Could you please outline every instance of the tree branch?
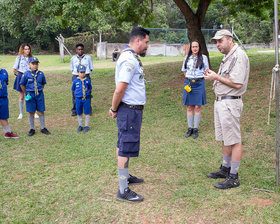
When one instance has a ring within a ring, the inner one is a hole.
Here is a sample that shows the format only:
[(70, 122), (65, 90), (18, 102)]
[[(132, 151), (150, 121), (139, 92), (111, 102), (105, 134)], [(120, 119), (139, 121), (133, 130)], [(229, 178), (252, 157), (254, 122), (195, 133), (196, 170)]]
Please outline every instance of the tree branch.
[(199, 3), (198, 9), (196, 13), (196, 16), (197, 14), (199, 21), (201, 27), (204, 20), (207, 10), (212, 0), (200, 0)]
[(188, 4), (185, 0), (173, 0), (179, 8), (180, 10), (183, 14), (186, 20), (186, 21), (188, 25), (189, 21), (193, 20), (193, 19), (195, 15), (194, 13)]

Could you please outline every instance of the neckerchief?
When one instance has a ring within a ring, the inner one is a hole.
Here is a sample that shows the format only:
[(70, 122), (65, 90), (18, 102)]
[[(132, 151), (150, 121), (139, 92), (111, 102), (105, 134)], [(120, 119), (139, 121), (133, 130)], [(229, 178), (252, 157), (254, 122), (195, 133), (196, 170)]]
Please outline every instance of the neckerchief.
[(32, 72), (34, 71), (31, 71), (31, 74), (33, 76), (34, 80), (35, 94), (36, 95), (38, 95), (38, 89), (37, 76), (39, 71), (36, 72), (36, 70), (34, 75)]
[(85, 55), (84, 53), (82, 56), (77, 55), (79, 61), (79, 65), (81, 65), (81, 62), (83, 58)]
[(86, 89), (84, 82), (86, 79), (86, 77), (82, 78), (78, 77), (78, 79), (80, 79), (82, 83), (83, 94), (83, 98), (82, 99), (84, 100), (86, 96), (87, 87)]
[(141, 68), (142, 66), (143, 68), (143, 65), (139, 57), (135, 52), (134, 50), (130, 48), (127, 48), (123, 50), (123, 52), (127, 52), (128, 51), (132, 52), (134, 56), (137, 60)]
[(191, 73), (194, 77), (196, 76), (195, 71), (197, 62), (198, 56), (196, 57), (192, 56), (193, 58), (193, 63)]

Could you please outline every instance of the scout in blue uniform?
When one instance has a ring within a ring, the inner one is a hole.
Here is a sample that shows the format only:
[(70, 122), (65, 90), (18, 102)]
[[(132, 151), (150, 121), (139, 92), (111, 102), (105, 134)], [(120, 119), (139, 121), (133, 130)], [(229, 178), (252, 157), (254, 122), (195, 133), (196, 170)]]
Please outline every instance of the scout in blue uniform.
[[(78, 77), (73, 81), (72, 90), (73, 94), (75, 97), (76, 109), (78, 117), (79, 126), (77, 130), (79, 132), (83, 131), (84, 129), (84, 133), (89, 131), (89, 123), (91, 111), (91, 107), (90, 103), (91, 95), (92, 88), (90, 79), (86, 77), (86, 67), (82, 65), (78, 65), (77, 67)], [(82, 116), (84, 110), (85, 118), (85, 126), (83, 129), (82, 123)]]
[(43, 89), (46, 82), (46, 80), (43, 72), (39, 71), (38, 70), (39, 61), (37, 57), (30, 57), (29, 62), (30, 70), (26, 71), (22, 76), (20, 83), (21, 88), (25, 94), (26, 107), (26, 111), (29, 112), (30, 117), (29, 115), (30, 130), (28, 134), (28, 136), (32, 136), (35, 134), (34, 119), (35, 112), (38, 111), (40, 122), (41, 128), (41, 132), (44, 134), (49, 135), (50, 133), (45, 127), (45, 118), (44, 116), (45, 106)]
[(11, 132), (8, 122), (9, 114), (9, 109), (8, 94), (7, 90), (8, 80), (8, 74), (6, 70), (0, 68), (0, 122), (3, 128), (5, 133), (4, 137), (7, 138), (19, 138), (19, 136)]
[(144, 104), (146, 103), (146, 92), (145, 87), (143, 66), (138, 55), (145, 56), (148, 47), (149, 37), (149, 31), (141, 27), (136, 27), (131, 30), (129, 41), (129, 48), (125, 49), (120, 56), (117, 62), (115, 74), (116, 89), (115, 90), (112, 101), (112, 105), (109, 111), (110, 118), (117, 118), (118, 134), (118, 138), (116, 152), (118, 160), (118, 167), (119, 189), (117, 193), (117, 199), (122, 201), (135, 202), (143, 201), (143, 196), (131, 191), (127, 184), (138, 184), (143, 182), (143, 179), (130, 175), (128, 169), (129, 161), (130, 157), (138, 157), (140, 148), (140, 134)]
[[(76, 45), (76, 51), (77, 55), (73, 56), (71, 59), (70, 70), (71, 68), (72, 74), (72, 82), (78, 77), (78, 73), (77, 69), (79, 65), (82, 65), (86, 67), (86, 69), (85, 73), (87, 78), (90, 79), (91, 79), (90, 75), (93, 69), (92, 58), (88, 55), (84, 54), (84, 45), (80, 43)], [(72, 101), (73, 105), (72, 112), (72, 116), (76, 116), (77, 114), (76, 109), (76, 105), (75, 96), (76, 95), (72, 94)]]

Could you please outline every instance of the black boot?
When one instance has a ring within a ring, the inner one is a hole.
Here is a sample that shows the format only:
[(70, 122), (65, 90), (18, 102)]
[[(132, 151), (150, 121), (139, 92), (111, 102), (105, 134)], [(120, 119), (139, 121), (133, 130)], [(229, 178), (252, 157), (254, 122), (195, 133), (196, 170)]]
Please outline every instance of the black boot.
[(236, 187), (240, 186), (240, 183), (238, 179), (238, 173), (236, 174), (232, 174), (230, 173), (228, 177), (223, 181), (215, 184), (214, 186), (219, 189), (227, 189)]
[(193, 132), (193, 128), (188, 128), (188, 130), (185, 137), (187, 138), (191, 136)]
[(193, 139), (196, 139), (198, 136), (198, 130), (199, 129), (195, 128), (193, 130), (193, 137), (192, 135)]
[(230, 167), (228, 168), (221, 165), (219, 170), (211, 173), (208, 173), (206, 176), (209, 178), (217, 179), (218, 178), (227, 178), (230, 172), (231, 167), (230, 169)]

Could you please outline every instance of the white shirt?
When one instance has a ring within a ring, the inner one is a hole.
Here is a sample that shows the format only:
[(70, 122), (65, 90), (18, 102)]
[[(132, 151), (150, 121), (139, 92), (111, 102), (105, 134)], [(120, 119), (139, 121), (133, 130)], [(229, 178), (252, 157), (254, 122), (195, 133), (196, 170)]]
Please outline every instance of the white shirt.
[(92, 60), (90, 56), (84, 54), (80, 57), (77, 55), (73, 56), (71, 59), (70, 69), (72, 70), (72, 74), (74, 75), (78, 75), (77, 70), (78, 65), (80, 65), (80, 64), (85, 66), (86, 68), (86, 72), (84, 73), (89, 74), (90, 74), (93, 69), (93, 67)]
[(144, 75), (143, 67), (140, 64), (134, 52), (128, 51), (124, 51), (120, 56), (117, 62), (116, 66), (115, 77), (115, 82), (117, 86), (118, 82), (123, 82), (128, 83), (124, 96), (123, 95), (122, 102), (123, 102), (130, 105), (144, 105), (146, 102), (146, 93)]

